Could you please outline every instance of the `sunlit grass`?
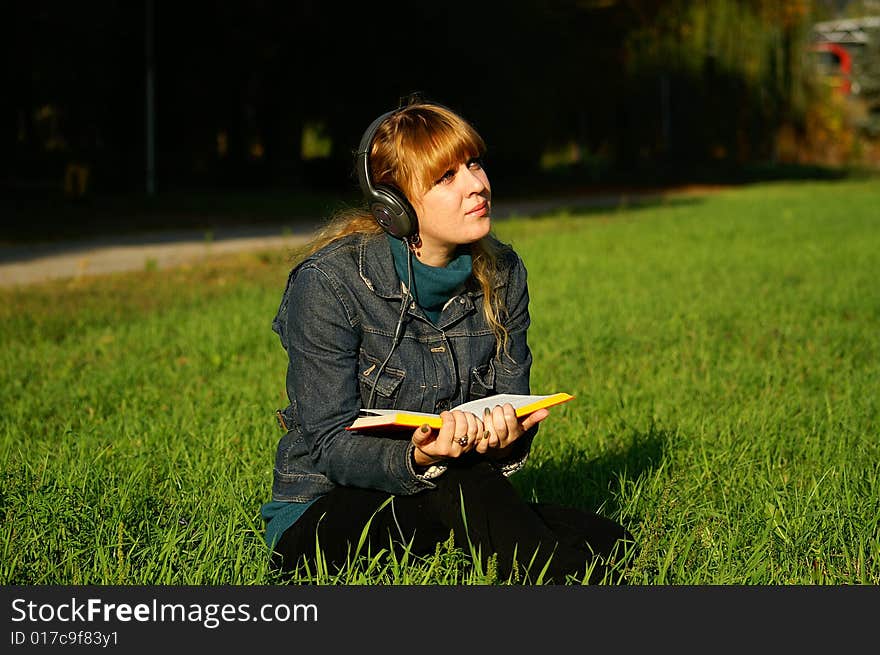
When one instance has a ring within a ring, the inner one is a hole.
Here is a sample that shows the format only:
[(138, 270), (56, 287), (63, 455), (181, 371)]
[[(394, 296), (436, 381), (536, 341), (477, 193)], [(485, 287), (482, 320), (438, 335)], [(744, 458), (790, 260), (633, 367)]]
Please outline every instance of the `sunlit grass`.
[[(637, 208), (496, 222), (496, 233), (518, 249), (530, 271), (534, 393), (573, 392), (577, 400), (555, 409), (537, 439), (528, 466), (512, 479), (526, 497), (598, 510), (630, 527), (641, 548), (629, 579), (640, 584), (877, 584), (880, 580), (880, 440), (877, 391), (880, 387), (880, 192), (875, 181), (766, 185)], [(256, 584), (282, 582), (268, 567), (258, 507), (270, 497), (272, 459), (278, 434), (272, 411), (284, 405), (285, 354), (270, 326), (288, 272), (289, 252), (236, 256), (173, 271), (152, 270), (0, 291), (0, 500), (3, 528), (0, 580), (5, 584)], [(358, 552), (343, 572), (303, 570), (296, 579), (326, 584), (504, 584), (491, 571), (475, 567), (450, 544), (441, 544), (433, 557), (419, 559), (384, 549)]]

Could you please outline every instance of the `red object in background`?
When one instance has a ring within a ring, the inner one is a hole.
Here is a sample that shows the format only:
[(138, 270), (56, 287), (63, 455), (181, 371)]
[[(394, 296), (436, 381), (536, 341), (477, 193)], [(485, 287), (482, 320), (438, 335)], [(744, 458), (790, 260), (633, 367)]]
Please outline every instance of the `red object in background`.
[(815, 52), (826, 52), (832, 54), (837, 59), (837, 69), (834, 74), (835, 77), (839, 77), (839, 83), (836, 88), (845, 95), (850, 95), (852, 88), (852, 82), (851, 78), (852, 66), (852, 57), (845, 47), (836, 43), (822, 43), (811, 46), (811, 50)]

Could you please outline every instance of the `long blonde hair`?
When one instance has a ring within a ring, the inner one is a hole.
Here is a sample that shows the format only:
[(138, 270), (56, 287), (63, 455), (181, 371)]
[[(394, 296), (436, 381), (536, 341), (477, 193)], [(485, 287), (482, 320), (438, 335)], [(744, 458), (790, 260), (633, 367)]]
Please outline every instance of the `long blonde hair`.
[[(374, 137), (369, 157), (372, 182), (399, 189), (408, 199), (425, 193), (442, 174), (451, 167), (483, 154), (486, 149), (483, 139), (467, 121), (449, 109), (435, 104), (416, 102), (403, 107), (380, 124)], [(504, 326), (506, 308), (498, 288), (500, 246), (492, 236), (488, 235), (471, 245), (472, 272), (484, 295), (483, 311), (486, 320), (495, 335), (498, 354), (507, 350), (508, 334)], [(308, 246), (307, 253), (311, 254), (337, 239), (352, 234), (381, 234), (383, 229), (366, 208), (346, 208), (336, 212)]]

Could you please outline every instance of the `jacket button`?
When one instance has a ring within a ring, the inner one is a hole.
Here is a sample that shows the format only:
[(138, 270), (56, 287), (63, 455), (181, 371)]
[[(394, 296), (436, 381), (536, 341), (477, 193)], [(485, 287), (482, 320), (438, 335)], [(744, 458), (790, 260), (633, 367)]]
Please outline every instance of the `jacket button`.
[(436, 403), (435, 408), (435, 412), (437, 413), (448, 410), (450, 405), (448, 400), (443, 400)]

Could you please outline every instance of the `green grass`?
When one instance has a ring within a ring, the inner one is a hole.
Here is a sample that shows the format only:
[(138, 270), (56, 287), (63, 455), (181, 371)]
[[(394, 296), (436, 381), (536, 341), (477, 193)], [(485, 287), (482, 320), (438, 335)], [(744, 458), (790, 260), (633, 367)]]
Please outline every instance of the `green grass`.
[[(525, 496), (597, 510), (628, 525), (642, 548), (628, 576), (639, 584), (880, 584), (880, 284), (880, 184), (862, 181), (765, 184), (652, 206), (497, 222), (496, 233), (517, 248), (529, 268), (532, 305), (533, 393), (568, 391), (578, 398), (556, 409), (542, 429), (527, 467), (512, 479)], [(258, 508), (270, 494), (272, 460), (278, 435), (272, 412), (284, 404), (285, 355), (269, 326), (287, 275), (288, 253), (274, 252), (234, 257), (171, 271), (154, 270), (0, 291), (0, 467), (0, 509), (3, 527), (0, 580), (3, 584), (264, 584), (278, 581), (269, 571)], [(323, 584), (478, 584), (495, 582), (493, 571), (475, 569), (449, 544), (440, 544), (434, 556), (421, 562), (383, 550), (354, 561), (340, 574), (317, 569), (301, 576)]]

